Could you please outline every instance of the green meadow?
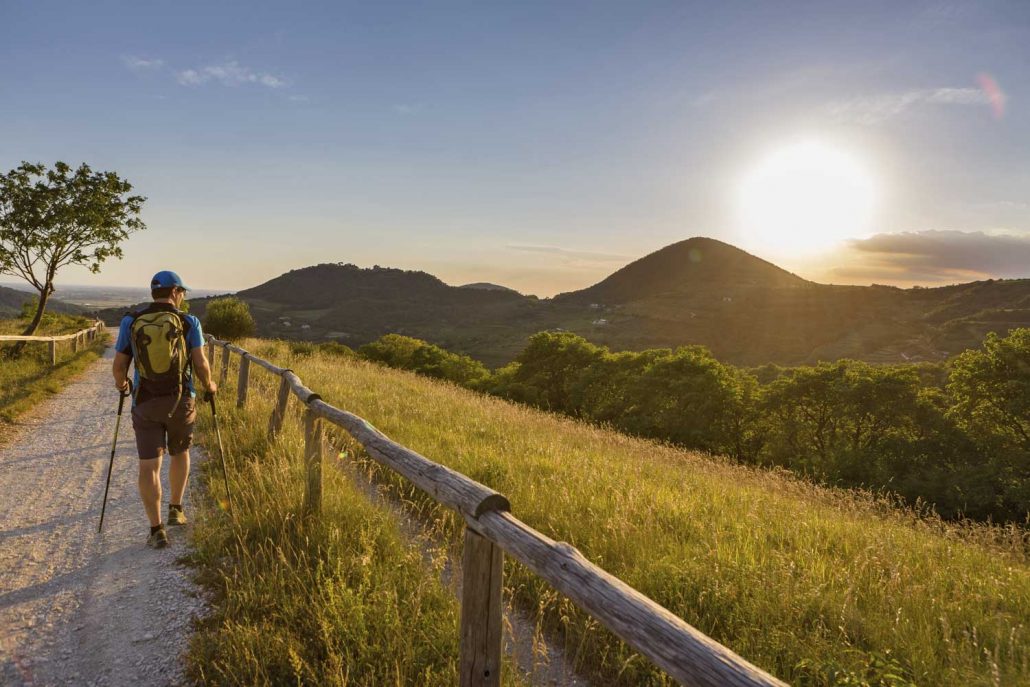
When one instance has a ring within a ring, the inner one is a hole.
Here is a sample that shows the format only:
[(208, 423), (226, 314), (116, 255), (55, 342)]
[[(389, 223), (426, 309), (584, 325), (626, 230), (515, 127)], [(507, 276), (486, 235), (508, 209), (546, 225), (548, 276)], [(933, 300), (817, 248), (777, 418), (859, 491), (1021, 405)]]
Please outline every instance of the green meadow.
[[(552, 538), (570, 542), (592, 560), (757, 665), (796, 685), (1004, 685), (1030, 682), (1030, 570), (1024, 529), (941, 521), (868, 494), (818, 487), (781, 472), (753, 468), (598, 428), (398, 370), (282, 342), (247, 340), (242, 347), (296, 373), (327, 402), (360, 415), (397, 441), (508, 495), (515, 515)], [(220, 397), (236, 508), (235, 521), (219, 508), (209, 507), (198, 530), (198, 561), (217, 598), (218, 614), (194, 640), (191, 658), (194, 676), (225, 684), (276, 682), (285, 675), (310, 684), (450, 684), (457, 660), (457, 605), (439, 578), (445, 552), (429, 557), (406, 541), (394, 517), (373, 505), (336, 470), (327, 470), (325, 518), (319, 523), (300, 523), (302, 441), (295, 415), (282, 439), (270, 445), (264, 436), (278, 380), (252, 365), (250, 399), (245, 411), (233, 411), (235, 365)], [(669, 684), (668, 678), (521, 566), (506, 560), (505, 590), (597, 685)], [(461, 525), (455, 516), (368, 461), (352, 442), (338, 436), (339, 453), (328, 461), (355, 460), (432, 532), (456, 542)], [(221, 476), (208, 466), (211, 494), (224, 501)], [(205, 445), (215, 446), (209, 426)]]

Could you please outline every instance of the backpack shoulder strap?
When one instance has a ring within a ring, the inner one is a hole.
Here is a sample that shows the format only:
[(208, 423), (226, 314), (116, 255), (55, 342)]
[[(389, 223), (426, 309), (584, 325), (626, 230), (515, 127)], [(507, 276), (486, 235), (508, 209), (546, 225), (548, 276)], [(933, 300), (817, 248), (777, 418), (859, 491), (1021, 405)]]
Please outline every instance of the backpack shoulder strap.
[(181, 325), (181, 336), (182, 344), (186, 359), (186, 363), (185, 367), (188, 371), (192, 369), (192, 360), (188, 345), (187, 332), (188, 328), (192, 327), (192, 323), (188, 319), (187, 314), (175, 308), (172, 312), (178, 317)]
[(158, 312), (162, 309), (152, 307), (156, 304), (148, 304), (150, 305), (145, 305), (135, 310), (126, 311), (126, 316), (133, 318), (133, 322), (140, 317), (140, 316), (154, 312)]

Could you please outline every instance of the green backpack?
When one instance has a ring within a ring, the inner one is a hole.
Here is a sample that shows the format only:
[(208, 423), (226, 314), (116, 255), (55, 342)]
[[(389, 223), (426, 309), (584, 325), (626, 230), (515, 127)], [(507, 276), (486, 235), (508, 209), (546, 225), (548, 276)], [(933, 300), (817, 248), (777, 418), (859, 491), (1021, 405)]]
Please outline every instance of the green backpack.
[(139, 373), (140, 381), (137, 396), (141, 390), (148, 396), (161, 396), (176, 395), (176, 401), (168, 417), (174, 413), (182, 396), (185, 379), (189, 373), (190, 361), (185, 334), (186, 325), (182, 313), (176, 310), (148, 308), (135, 314), (130, 327), (130, 339), (135, 365)]

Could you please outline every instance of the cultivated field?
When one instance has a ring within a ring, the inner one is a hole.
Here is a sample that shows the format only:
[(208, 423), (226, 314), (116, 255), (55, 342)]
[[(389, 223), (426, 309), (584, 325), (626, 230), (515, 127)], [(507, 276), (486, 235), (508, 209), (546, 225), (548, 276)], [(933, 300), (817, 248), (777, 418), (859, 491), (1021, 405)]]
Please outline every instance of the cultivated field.
[[(243, 341), (244, 349), (293, 370), (328, 403), (361, 415), (392, 438), (509, 496), (516, 516), (555, 539), (569, 541), (594, 561), (756, 664), (795, 684), (974, 685), (1023, 684), (1030, 680), (1030, 579), (1025, 536), (1020, 530), (954, 525), (920, 517), (865, 495), (817, 488), (784, 475), (751, 469), (577, 423), (413, 375), (342, 357), (293, 353), (286, 343)], [(433, 675), (444, 685), (456, 662), (456, 610), (426, 557), (405, 547), (397, 525), (339, 477), (327, 483), (326, 523), (310, 533), (295, 523), (302, 491), (300, 439), (295, 420), (283, 441), (269, 448), (262, 439), (275, 390), (271, 379), (252, 366), (252, 384), (267, 384), (260, 393), (252, 391), (246, 414), (228, 413), (224, 430), (235, 457), (235, 494), (243, 528), (233, 535), (217, 517), (202, 532), (201, 549), (224, 596), (222, 621), (194, 643), (197, 669), (242, 677), (270, 652), (308, 678), (390, 659), (386, 679)], [(663, 684), (666, 678), (520, 566), (506, 564), (506, 589), (518, 604), (539, 614), (541, 624), (562, 641), (581, 669), (602, 684)], [(388, 476), (369, 467), (431, 529), (449, 536), (459, 532), (455, 517)], [(231, 406), (233, 374), (221, 404)], [(347, 445), (341, 459), (351, 459), (354, 447)], [(236, 557), (220, 557), (226, 545)], [(354, 622), (371, 631), (355, 632)]]

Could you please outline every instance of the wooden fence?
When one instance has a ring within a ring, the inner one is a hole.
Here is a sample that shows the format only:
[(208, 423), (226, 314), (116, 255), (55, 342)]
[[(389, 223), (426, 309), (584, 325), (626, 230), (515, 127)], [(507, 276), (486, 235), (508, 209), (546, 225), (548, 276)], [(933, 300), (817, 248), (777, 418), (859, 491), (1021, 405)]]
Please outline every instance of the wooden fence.
[(93, 342), (104, 330), (106, 325), (98, 319), (94, 324), (87, 328), (71, 334), (56, 336), (28, 336), (0, 335), (0, 342), (12, 341), (39, 342), (48, 342), (49, 353), (51, 365), (56, 365), (57, 359), (57, 346), (59, 342), (71, 341), (71, 352), (75, 353), (83, 346)]
[(328, 405), (291, 370), (279, 367), (223, 340), (207, 337), (207, 353), (214, 370), (216, 346), (222, 349), (219, 379), (223, 385), (228, 377), (231, 354), (240, 356), (236, 404), (238, 408), (246, 407), (251, 365), (257, 365), (282, 379), (267, 431), (272, 438), (282, 430), (291, 394), (304, 406), (306, 485), (304, 508), (307, 515), (316, 517), (321, 509), (323, 422), (347, 431), (373, 459), (406, 478), (438, 502), (460, 513), (465, 521), (460, 628), (460, 686), (499, 686), (502, 648), (502, 589), (503, 557), (505, 553), (519, 561), (682, 684), (710, 687), (786, 685), (716, 642), (658, 604), (589, 561), (571, 545), (551, 539), (512, 516), (507, 497), (388, 438), (361, 417)]

